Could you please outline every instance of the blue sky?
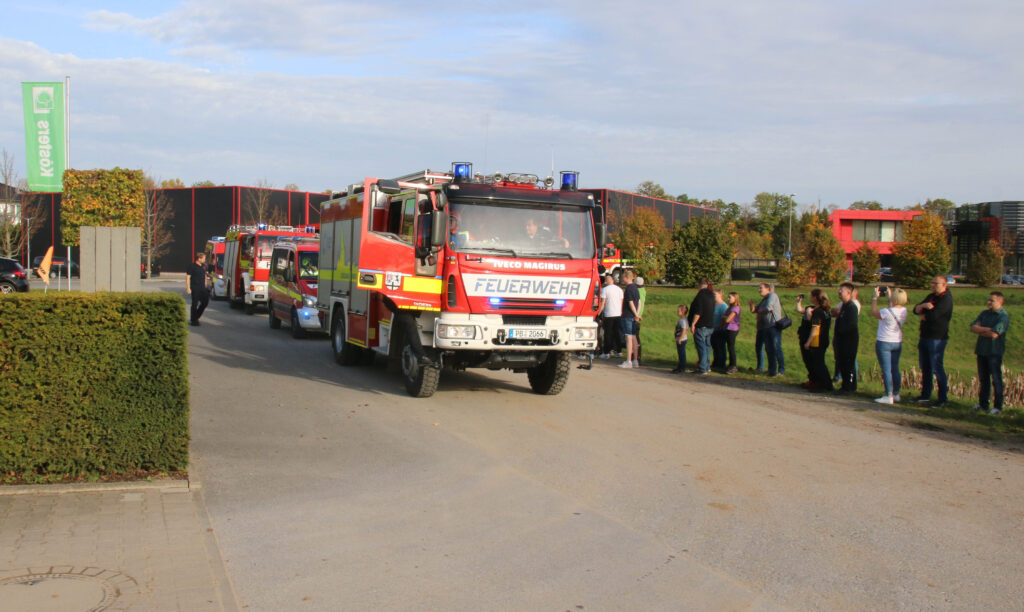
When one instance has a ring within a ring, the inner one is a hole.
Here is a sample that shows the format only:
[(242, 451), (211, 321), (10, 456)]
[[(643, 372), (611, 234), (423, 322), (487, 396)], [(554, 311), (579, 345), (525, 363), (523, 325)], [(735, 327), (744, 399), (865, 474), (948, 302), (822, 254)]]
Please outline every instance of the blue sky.
[(994, 0), (905, 2), (782, 0), (773, 3), (690, 1), (445, 2), (433, 7), (420, 2), (289, 2), (265, 0), (213, 0), (174, 2), (30, 2), (4, 2), (0, 39), (0, 146), (16, 156), (23, 176), (24, 142), (19, 82), (72, 79), (72, 167), (137, 167), (158, 178), (250, 185), (260, 180), (312, 190), (337, 188), (367, 176), (394, 176), (426, 168), (447, 170), (452, 160), (473, 160), (476, 170), (546, 173), (552, 168), (579, 170), (583, 186), (631, 189), (644, 180), (659, 182), (669, 193), (747, 203), (760, 191), (795, 193), (798, 203), (846, 206), (857, 199), (903, 207), (939, 196), (963, 202), (1024, 198), (1024, 36), (1024, 3)]

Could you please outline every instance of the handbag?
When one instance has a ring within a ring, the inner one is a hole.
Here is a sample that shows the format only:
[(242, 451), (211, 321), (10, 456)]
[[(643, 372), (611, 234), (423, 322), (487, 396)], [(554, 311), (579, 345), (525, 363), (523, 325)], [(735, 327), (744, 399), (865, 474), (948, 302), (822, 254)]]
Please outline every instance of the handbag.
[(811, 335), (809, 341), (809, 346), (812, 348), (819, 348), (820, 344), (820, 335), (821, 325), (813, 325), (811, 329)]
[(784, 330), (788, 328), (792, 325), (792, 320), (788, 316), (784, 316), (784, 317), (776, 321), (775, 324), (776, 329), (780, 330), (780, 331)]

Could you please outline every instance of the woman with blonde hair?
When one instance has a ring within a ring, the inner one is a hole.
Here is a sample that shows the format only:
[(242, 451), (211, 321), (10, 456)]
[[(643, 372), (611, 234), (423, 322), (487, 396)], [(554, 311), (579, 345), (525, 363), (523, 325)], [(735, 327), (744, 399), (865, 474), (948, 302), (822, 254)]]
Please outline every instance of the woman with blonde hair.
[[(901, 377), (899, 365), (903, 336), (903, 326), (906, 321), (908, 312), (905, 306), (907, 302), (907, 294), (902, 288), (876, 287), (872, 300), (871, 315), (879, 320), (875, 347), (886, 393), (873, 401), (883, 404), (891, 404), (900, 401)], [(880, 310), (878, 302), (881, 297), (885, 297), (888, 305)]]

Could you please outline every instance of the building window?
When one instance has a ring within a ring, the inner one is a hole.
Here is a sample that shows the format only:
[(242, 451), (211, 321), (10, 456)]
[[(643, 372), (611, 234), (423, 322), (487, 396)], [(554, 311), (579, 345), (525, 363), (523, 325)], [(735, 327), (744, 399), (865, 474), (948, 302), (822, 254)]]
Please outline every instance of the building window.
[(881, 224), (881, 229), (880, 242), (895, 242), (895, 221), (883, 221)]

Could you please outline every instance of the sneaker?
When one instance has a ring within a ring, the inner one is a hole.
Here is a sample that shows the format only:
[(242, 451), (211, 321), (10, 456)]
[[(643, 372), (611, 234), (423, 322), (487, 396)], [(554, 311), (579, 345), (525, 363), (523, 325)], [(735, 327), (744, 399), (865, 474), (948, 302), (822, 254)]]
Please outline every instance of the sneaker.
[(612, 351), (610, 354), (610, 356), (615, 358), (619, 358), (621, 355), (619, 351)]
[(707, 370), (703, 371), (699, 371), (696, 373), (700, 376), (707, 376), (711, 374), (711, 372), (710, 370)]
[(893, 396), (883, 396), (875, 399), (874, 400), (875, 403), (891, 405), (895, 402)]
[(738, 372), (738, 368), (735, 366), (733, 366), (728, 368), (725, 372), (727, 374), (733, 374)]
[(894, 403), (896, 403), (901, 402), (901, 398), (900, 394), (896, 394), (893, 396)]
[(632, 367), (635, 368), (639, 368), (640, 366), (638, 360), (633, 360), (632, 363)]
[(987, 412), (991, 415), (997, 415), (1001, 414), (1001, 410), (996, 408), (993, 408)]
[(671, 370), (669, 372), (675, 374), (683, 372), (683, 369), (678, 367)]
[(628, 361), (625, 361), (620, 364), (619, 365), (618, 367), (626, 369), (630, 369), (633, 367), (632, 362)]
[(922, 396), (915, 399), (915, 403), (920, 404), (929, 404), (933, 401), (928, 397), (924, 397)]
[(941, 407), (945, 406), (947, 402), (944, 400), (936, 400), (930, 404), (930, 407)]
[(610, 354), (608, 353), (603, 353), (599, 355), (598, 354), (598, 358), (603, 359), (608, 359), (610, 358)]
[(975, 404), (971, 409), (973, 411), (977, 412), (982, 410), (986, 410), (979, 404)]

